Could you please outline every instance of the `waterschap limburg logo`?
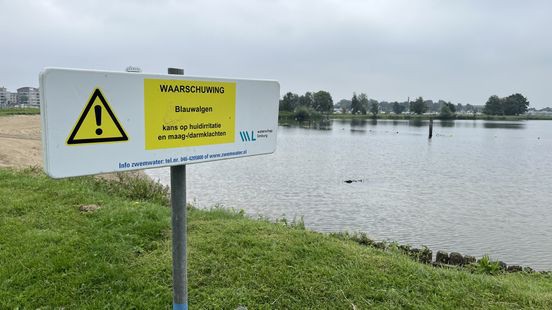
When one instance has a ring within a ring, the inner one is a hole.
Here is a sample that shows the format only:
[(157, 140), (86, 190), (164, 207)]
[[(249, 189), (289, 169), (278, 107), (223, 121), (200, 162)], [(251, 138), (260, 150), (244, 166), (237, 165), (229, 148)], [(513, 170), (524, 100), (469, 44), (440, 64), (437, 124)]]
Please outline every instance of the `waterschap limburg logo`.
[(240, 131), (240, 137), (242, 142), (252, 142), (256, 141), (256, 139), (254, 131)]

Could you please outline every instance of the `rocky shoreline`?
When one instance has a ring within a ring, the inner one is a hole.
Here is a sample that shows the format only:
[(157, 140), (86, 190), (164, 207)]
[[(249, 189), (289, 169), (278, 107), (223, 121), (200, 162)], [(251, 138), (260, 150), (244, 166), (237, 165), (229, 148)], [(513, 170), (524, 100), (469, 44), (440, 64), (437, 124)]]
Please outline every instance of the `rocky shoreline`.
[(387, 251), (397, 250), (418, 262), (440, 268), (460, 268), (467, 269), (471, 271), (480, 271), (491, 274), (496, 273), (509, 273), (520, 272), (531, 273), (552, 274), (552, 271), (536, 271), (529, 266), (511, 265), (499, 260), (490, 260), (489, 256), (484, 256), (478, 259), (474, 256), (464, 255), (459, 252), (449, 252), (438, 250), (433, 256), (433, 251), (427, 247), (417, 248), (406, 245), (401, 245), (395, 242), (391, 242), (375, 241), (369, 238), (363, 233), (356, 234), (340, 233), (335, 233), (331, 235), (351, 240), (361, 245), (375, 248)]

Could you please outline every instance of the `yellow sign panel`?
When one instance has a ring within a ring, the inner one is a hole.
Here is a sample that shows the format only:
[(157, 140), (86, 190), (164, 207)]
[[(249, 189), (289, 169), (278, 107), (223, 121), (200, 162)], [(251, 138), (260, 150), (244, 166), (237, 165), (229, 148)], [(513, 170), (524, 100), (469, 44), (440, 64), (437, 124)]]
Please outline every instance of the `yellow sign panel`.
[(67, 140), (67, 145), (114, 142), (123, 141), (128, 141), (128, 137), (99, 88), (95, 88), (87, 104), (83, 110), (70, 135)]
[(204, 81), (144, 79), (145, 144), (146, 150), (233, 143), (235, 138), (236, 86), (235, 82), (218, 82)]

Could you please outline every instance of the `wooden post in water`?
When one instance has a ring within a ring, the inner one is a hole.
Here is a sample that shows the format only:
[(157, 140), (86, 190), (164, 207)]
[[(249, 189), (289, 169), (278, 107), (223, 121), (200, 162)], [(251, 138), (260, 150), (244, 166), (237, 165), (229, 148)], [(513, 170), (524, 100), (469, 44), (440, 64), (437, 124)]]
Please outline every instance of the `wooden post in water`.
[(427, 138), (431, 139), (432, 138), (433, 130), (433, 119), (434, 118), (430, 117), (429, 124), (429, 137)]

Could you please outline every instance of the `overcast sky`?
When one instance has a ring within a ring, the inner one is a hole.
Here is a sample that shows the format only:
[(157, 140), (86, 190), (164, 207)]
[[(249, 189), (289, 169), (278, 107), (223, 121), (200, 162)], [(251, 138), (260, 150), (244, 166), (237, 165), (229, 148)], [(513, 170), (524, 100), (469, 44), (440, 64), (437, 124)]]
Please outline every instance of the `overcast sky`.
[(107, 70), (123, 70), (130, 65), (141, 67), (145, 73), (165, 73), (167, 67), (183, 67), (186, 75), (274, 79), (281, 83), (281, 93), (328, 90), (336, 101), (364, 91), (372, 99), (392, 101), (422, 96), (426, 99), (442, 99), (456, 103), (484, 104), (490, 95), (507, 96), (518, 91), (526, 96), (533, 107), (539, 108), (552, 105), (548, 100), (552, 81), (552, 1), (467, 0), (450, 1), (428, 0), (311, 1), (265, 0), (222, 1), (210, 0), (167, 1), (131, 0), (48, 0), (0, 0), (0, 84), (13, 91), (22, 86), (38, 86), (38, 74), (43, 67), (65, 67)]

